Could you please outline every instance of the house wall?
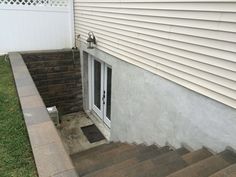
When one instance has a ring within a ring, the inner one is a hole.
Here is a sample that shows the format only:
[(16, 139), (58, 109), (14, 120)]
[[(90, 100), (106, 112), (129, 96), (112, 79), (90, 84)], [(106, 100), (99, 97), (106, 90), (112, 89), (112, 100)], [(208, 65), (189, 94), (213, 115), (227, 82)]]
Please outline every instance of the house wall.
[(85, 110), (89, 110), (88, 79), (88, 53), (96, 57), (112, 66), (112, 80), (111, 115), (111, 140), (116, 141), (122, 141), (131, 143), (135, 142), (138, 143), (157, 144), (161, 146), (169, 144), (176, 148), (180, 147), (183, 144), (195, 150), (204, 146), (216, 151), (221, 151), (228, 146), (236, 149), (236, 143), (235, 139), (236, 129), (236, 110), (201, 94), (197, 93), (148, 71), (142, 68), (121, 60), (98, 49), (88, 50), (84, 44), (81, 47), (81, 58), (83, 78), (83, 90), (84, 106)]
[(114, 56), (122, 60), (135, 65), (169, 80), (194, 91), (216, 100), (232, 107), (236, 109), (236, 22), (236, 2), (232, 0), (210, 0), (206, 1), (202, 0), (145, 0), (75, 0), (75, 25), (76, 35), (81, 34), (81, 41), (86, 42), (88, 31), (93, 31), (98, 40), (97, 48)]

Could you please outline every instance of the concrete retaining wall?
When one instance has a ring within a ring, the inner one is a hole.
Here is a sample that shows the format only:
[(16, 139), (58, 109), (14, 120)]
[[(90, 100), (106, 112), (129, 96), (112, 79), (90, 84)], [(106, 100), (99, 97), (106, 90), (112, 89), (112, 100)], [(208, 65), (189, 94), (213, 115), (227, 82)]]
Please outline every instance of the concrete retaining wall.
[(75, 52), (74, 58), (73, 57), (72, 51), (52, 51), (50, 52), (26, 53), (22, 55), (32, 77), (47, 107), (56, 105), (59, 110), (59, 112), (63, 114), (75, 112), (82, 110), (82, 85), (81, 80), (80, 57), (79, 52)]
[(37, 176), (42, 177), (56, 177), (63, 176), (78, 177), (78, 176), (70, 158), (64, 147), (55, 127), (48, 114), (47, 110), (43, 101), (40, 95), (23, 60), (21, 55), (18, 53), (9, 53), (10, 60), (16, 88), (18, 95), (25, 123), (29, 137), (38, 174)]

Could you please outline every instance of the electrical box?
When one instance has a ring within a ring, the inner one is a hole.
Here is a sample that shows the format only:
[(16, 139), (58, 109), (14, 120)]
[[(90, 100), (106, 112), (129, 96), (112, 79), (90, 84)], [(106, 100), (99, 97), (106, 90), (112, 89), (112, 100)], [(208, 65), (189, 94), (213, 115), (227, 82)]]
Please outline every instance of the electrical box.
[(57, 106), (52, 106), (54, 107), (48, 107), (47, 110), (51, 119), (57, 127), (57, 124), (58, 126), (60, 122), (59, 121), (59, 116), (58, 111), (56, 107)]

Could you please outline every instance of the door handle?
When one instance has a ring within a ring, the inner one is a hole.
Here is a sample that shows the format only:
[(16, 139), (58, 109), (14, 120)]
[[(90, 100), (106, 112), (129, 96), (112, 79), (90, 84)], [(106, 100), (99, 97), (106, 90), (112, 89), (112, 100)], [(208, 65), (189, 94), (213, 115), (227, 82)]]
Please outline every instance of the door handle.
[(103, 91), (103, 94), (102, 99), (104, 105), (105, 103), (105, 91)]

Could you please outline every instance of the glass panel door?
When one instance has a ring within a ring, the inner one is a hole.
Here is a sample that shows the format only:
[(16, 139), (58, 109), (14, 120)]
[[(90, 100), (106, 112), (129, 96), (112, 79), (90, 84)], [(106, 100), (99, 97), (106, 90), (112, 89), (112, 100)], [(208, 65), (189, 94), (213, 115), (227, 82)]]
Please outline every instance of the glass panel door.
[(95, 60), (94, 61), (94, 105), (97, 106), (98, 109), (101, 109), (101, 100), (100, 102), (101, 98), (101, 63)]
[(107, 65), (105, 65), (105, 77), (104, 81), (105, 79), (104, 85), (106, 96), (106, 101), (104, 107), (104, 121), (110, 128), (111, 116), (111, 91), (112, 73), (112, 69)]
[(91, 58), (91, 67), (90, 65), (91, 71), (91, 79), (90, 83), (91, 85), (91, 101), (92, 103), (91, 107), (95, 113), (99, 116), (108, 127), (110, 127), (111, 117), (111, 95), (112, 69), (108, 65), (101, 61), (92, 57)]
[(103, 114), (102, 96), (103, 94), (103, 67), (101, 62), (96, 60), (92, 60), (92, 96), (92, 107), (94, 111), (98, 114), (98, 116), (102, 118)]

